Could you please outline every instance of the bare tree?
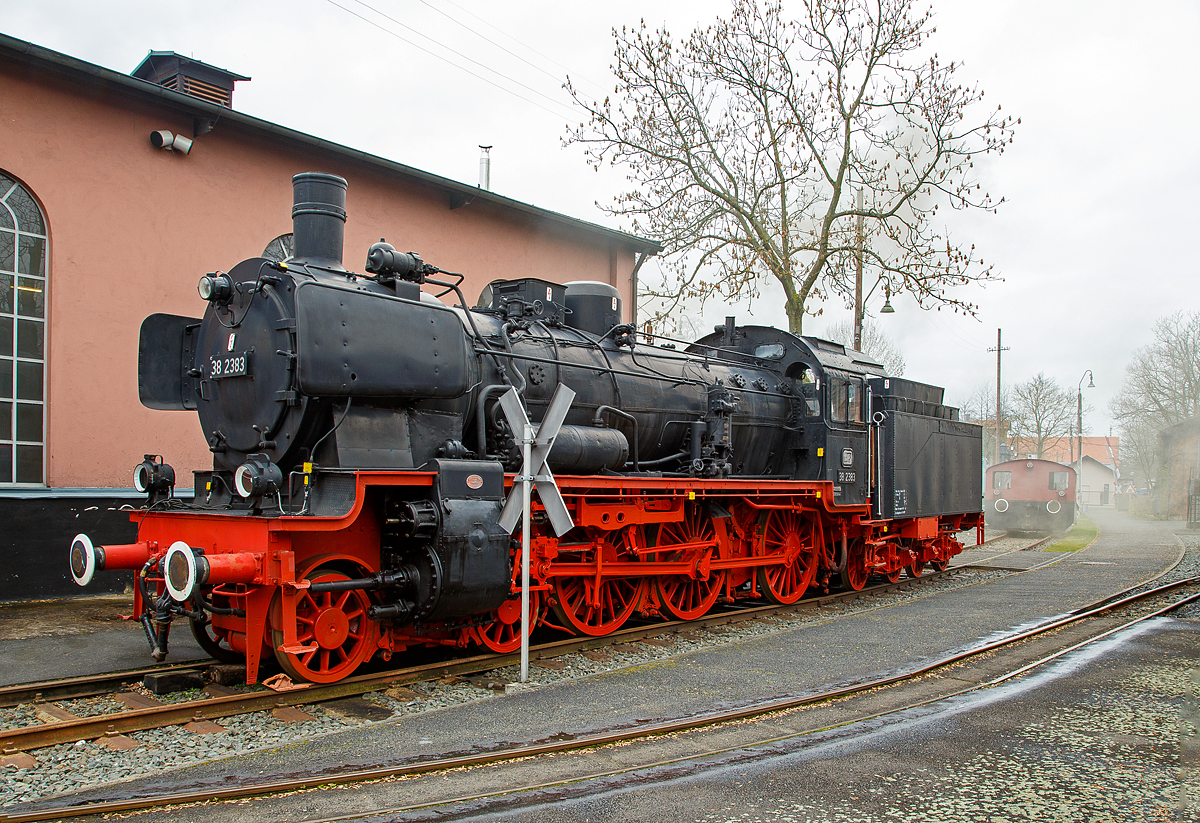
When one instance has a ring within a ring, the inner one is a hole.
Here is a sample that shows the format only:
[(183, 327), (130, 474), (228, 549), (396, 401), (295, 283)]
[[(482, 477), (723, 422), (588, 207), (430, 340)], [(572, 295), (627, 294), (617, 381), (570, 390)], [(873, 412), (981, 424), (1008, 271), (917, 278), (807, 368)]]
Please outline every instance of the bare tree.
[(1126, 379), (1110, 407), (1114, 417), (1123, 423), (1127, 420), (1142, 420), (1152, 423), (1160, 430), (1200, 414), (1200, 312), (1181, 312), (1157, 320), (1154, 327), (1154, 340), (1150, 345), (1134, 351), (1126, 370)]
[[(884, 367), (888, 375), (898, 377), (903, 375), (906, 365), (905, 358), (897, 345), (876, 324), (864, 321), (861, 340), (861, 351), (874, 359)], [(853, 335), (853, 321), (844, 320), (828, 325), (821, 335), (831, 341), (841, 343), (848, 347), (852, 347)]]
[(1121, 421), (1121, 434), (1120, 451), (1122, 476), (1132, 476), (1140, 487), (1160, 476), (1161, 461), (1159, 455), (1159, 429), (1155, 428), (1148, 420), (1135, 418)]
[[(781, 285), (791, 332), (799, 334), (811, 300), (839, 294), (849, 301), (853, 292), (857, 218), (863, 217), (865, 276), (890, 295), (909, 292), (920, 305), (974, 313), (976, 306), (950, 293), (953, 286), (992, 279), (992, 269), (977, 258), (973, 246), (955, 244), (937, 218), (938, 207), (993, 209), (998, 205), (973, 178), (973, 162), (1010, 144), (1015, 121), (996, 110), (968, 120), (984, 92), (955, 82), (957, 63), (942, 63), (925, 45), (933, 30), (930, 12), (914, 13), (912, 0), (801, 0), (801, 20), (786, 20), (779, 3), (734, 0), (731, 14), (677, 42), (667, 30), (615, 29), (615, 96), (590, 103), (567, 80), (567, 88), (590, 118), (570, 133), (566, 142), (584, 144), (590, 163), (625, 166), (635, 187), (619, 197), (609, 212), (632, 217), (635, 231), (662, 240), (667, 250), (662, 287), (647, 286), (648, 296), (660, 298), (659, 316), (669, 316), (680, 302), (692, 298), (755, 298), (765, 281)], [(850, 179), (865, 195), (863, 209), (856, 207)]]
[(1014, 439), (1019, 438), (1038, 458), (1042, 458), (1051, 442), (1069, 435), (1075, 422), (1076, 410), (1075, 397), (1052, 379), (1048, 378), (1041, 372), (1034, 377), (1015, 387), (1010, 408), (1011, 430)]
[(1123, 440), (1123, 459), (1143, 472), (1146, 478), (1156, 478), (1161, 460), (1158, 450), (1158, 432), (1194, 417), (1200, 414), (1200, 312), (1180, 312), (1155, 321), (1153, 343), (1143, 348), (1135, 350), (1126, 369), (1126, 379), (1110, 404), (1110, 412), (1118, 422)]
[[(950, 405), (957, 405), (962, 419), (982, 424), (983, 446), (983, 455), (989, 462), (996, 451), (996, 430), (995, 417), (996, 407), (995, 382), (985, 381), (965, 394), (949, 400)], [(1001, 396), (1001, 428), (1006, 442), (1010, 426), (1010, 416), (1014, 401), (1012, 389), (1004, 385)]]

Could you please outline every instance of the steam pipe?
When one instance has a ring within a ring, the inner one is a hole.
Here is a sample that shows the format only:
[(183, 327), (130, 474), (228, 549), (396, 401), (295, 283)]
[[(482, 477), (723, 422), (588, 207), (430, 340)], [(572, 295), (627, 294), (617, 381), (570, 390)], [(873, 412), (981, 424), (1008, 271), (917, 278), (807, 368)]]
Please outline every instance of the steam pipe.
[(405, 585), (418, 578), (419, 574), (413, 566), (406, 566), (396, 570), (380, 572), (368, 578), (314, 582), (309, 585), (309, 593), (327, 593), (357, 590), (366, 590), (370, 591)]
[(481, 390), (477, 399), (476, 422), (478, 445), (480, 459), (486, 459), (486, 401), (494, 394), (502, 393), (507, 390), (508, 386), (500, 384), (492, 384)]
[(593, 420), (593, 425), (599, 426), (603, 426), (602, 413), (607, 411), (621, 418), (631, 422), (633, 430), (632, 445), (633, 467), (635, 472), (640, 472), (639, 450), (638, 443), (638, 423), (636, 418), (632, 415), (620, 409), (607, 405), (601, 405), (596, 408)]

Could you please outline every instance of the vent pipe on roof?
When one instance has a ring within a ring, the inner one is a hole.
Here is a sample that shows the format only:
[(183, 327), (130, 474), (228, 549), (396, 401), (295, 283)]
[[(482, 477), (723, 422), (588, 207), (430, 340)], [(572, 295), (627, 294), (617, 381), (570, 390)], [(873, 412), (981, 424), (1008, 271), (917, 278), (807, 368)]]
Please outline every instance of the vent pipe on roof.
[(485, 190), (490, 190), (490, 151), (492, 146), (488, 146), (480, 145), (481, 153), (479, 168), (479, 187)]
[[(228, 108), (232, 108), (232, 95), (236, 81), (249, 81), (250, 78), (168, 51), (151, 51), (138, 67), (132, 72), (132, 76), (193, 97)], [(204, 128), (197, 133), (209, 130)]]

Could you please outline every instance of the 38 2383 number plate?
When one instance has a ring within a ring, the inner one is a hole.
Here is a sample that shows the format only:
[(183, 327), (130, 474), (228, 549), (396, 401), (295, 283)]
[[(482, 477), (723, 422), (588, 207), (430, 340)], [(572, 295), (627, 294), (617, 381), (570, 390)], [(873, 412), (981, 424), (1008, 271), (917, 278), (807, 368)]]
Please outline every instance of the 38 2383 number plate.
[(211, 356), (207, 375), (209, 379), (245, 376), (249, 374), (250, 351), (231, 352), (226, 356)]

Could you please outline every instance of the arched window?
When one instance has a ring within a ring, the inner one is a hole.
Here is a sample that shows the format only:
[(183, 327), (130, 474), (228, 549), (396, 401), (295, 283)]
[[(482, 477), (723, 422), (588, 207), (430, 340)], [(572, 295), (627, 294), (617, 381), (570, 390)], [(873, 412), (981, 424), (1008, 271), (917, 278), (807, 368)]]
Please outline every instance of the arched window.
[(0, 171), (0, 484), (43, 484), (45, 480), (44, 440), (45, 328), (47, 285), (47, 230), (42, 212), (28, 190)]

